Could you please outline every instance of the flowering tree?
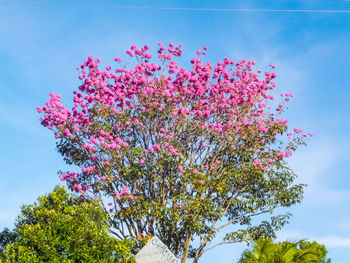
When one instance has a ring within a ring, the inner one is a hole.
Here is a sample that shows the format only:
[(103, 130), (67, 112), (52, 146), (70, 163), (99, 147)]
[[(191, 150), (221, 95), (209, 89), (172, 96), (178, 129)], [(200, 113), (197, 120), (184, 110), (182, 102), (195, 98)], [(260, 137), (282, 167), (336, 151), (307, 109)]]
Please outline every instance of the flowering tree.
[[(225, 58), (214, 67), (210, 62), (203, 63), (201, 57), (205, 55), (206, 47), (197, 51), (197, 57), (191, 60), (191, 69), (180, 67), (174, 59), (182, 54), (181, 45), (175, 46), (171, 43), (167, 49), (159, 42), (158, 64), (151, 62), (152, 56), (147, 45), (140, 49), (134, 45), (126, 53), (138, 62), (131, 70), (121, 66), (121, 59), (116, 56), (115, 61), (120, 65), (113, 72), (109, 65), (103, 71), (98, 65), (101, 61), (90, 56), (79, 69), (82, 83), (74, 93), (74, 107), (70, 110), (60, 102), (61, 96), (50, 93), (51, 100), (47, 102), (45, 107), (37, 107), (38, 113), (45, 112), (41, 121), (42, 125), (54, 131), (58, 151), (63, 155), (66, 162), (80, 167), (80, 171), (62, 173), (61, 177), (71, 189), (89, 198), (102, 198), (105, 211), (110, 214), (111, 232), (120, 239), (131, 237), (139, 240), (145, 235), (157, 235), (184, 263), (187, 257), (194, 257), (196, 262), (205, 252), (218, 245), (256, 239), (261, 236), (274, 237), (274, 231), (280, 229), (287, 221), (289, 214), (275, 215), (262, 219), (258, 216), (271, 213), (278, 207), (288, 207), (301, 201), (303, 185), (293, 185), (295, 176), (287, 165), (286, 160), (307, 135), (300, 130), (288, 131), (287, 122), (279, 117), (293, 94), (282, 94), (282, 103), (274, 107), (271, 92), (276, 86), (273, 80), (277, 74), (267, 71), (263, 77), (252, 69), (255, 62), (242, 60), (238, 62)], [(223, 228), (227, 229), (225, 238), (217, 244), (212, 244), (215, 237)]]

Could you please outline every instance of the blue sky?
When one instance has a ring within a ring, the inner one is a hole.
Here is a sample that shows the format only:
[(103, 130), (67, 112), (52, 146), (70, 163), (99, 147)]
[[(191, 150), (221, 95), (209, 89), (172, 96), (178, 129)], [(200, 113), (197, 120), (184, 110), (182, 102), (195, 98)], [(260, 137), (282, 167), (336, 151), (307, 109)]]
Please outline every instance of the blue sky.
[[(44, 105), (50, 91), (62, 94), (63, 102), (70, 103), (73, 91), (79, 83), (75, 69), (89, 55), (101, 58), (104, 64), (112, 63), (113, 57), (124, 54), (131, 44), (148, 44), (155, 47), (159, 41), (166, 43), (183, 43), (185, 56), (190, 57), (205, 44), (208, 48), (208, 60), (215, 61), (227, 56), (236, 60), (245, 58), (256, 60), (258, 69), (267, 70), (269, 64), (277, 65), (279, 92), (289, 92), (295, 95), (286, 115), (292, 127), (302, 128), (316, 135), (306, 147), (299, 149), (290, 160), (290, 164), (299, 176), (298, 181), (308, 184), (303, 202), (290, 210), (293, 214), (289, 224), (277, 234), (280, 240), (291, 238), (307, 238), (326, 244), (333, 262), (347, 263), (350, 256), (350, 185), (348, 165), (350, 161), (350, 80), (350, 14), (243, 12), (173, 11), (14, 5), (0, 5), (0, 127), (1, 143), (0, 160), (1, 170), (0, 199), (0, 228), (12, 226), (22, 204), (30, 204), (40, 195), (52, 190), (59, 181), (56, 171), (67, 168), (61, 157), (56, 151), (53, 135), (39, 124), (35, 106)], [(123, 1), (112, 0), (86, 1), (38, 1), (34, 2), (163, 7), (282, 9), (315, 9), (350, 10), (350, 1), (333, 0), (281, 1), (207, 1), (203, 0), (139, 1), (135, 0)], [(245, 245), (233, 245), (212, 250), (203, 258), (202, 263), (236, 262)]]

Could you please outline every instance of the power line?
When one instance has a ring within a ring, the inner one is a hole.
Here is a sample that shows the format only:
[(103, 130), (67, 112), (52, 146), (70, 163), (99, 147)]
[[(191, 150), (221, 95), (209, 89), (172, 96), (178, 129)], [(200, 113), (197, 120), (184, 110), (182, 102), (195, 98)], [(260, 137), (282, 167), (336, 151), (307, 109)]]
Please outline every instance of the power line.
[(60, 7), (71, 7), (88, 8), (111, 9), (125, 9), (152, 10), (175, 11), (197, 11), (220, 12), (260, 12), (283, 13), (350, 13), (350, 10), (333, 10), (311, 9), (307, 10), (299, 9), (301, 10), (295, 9), (236, 9), (227, 8), (229, 9), (221, 8), (193, 8), (171, 7), (156, 7), (134, 6), (128, 6), (106, 5), (97, 5), (75, 4), (55, 4), (51, 3), (29, 2), (0, 2), (0, 5), (8, 5), (31, 6), (37, 6)]

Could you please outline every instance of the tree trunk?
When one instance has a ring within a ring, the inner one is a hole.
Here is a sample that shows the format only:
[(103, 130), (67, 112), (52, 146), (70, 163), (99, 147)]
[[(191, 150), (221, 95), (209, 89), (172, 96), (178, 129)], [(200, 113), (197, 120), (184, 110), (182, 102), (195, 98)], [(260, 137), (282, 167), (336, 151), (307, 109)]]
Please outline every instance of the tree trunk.
[(200, 255), (196, 255), (194, 259), (193, 263), (198, 263)]
[(181, 263), (185, 263), (187, 259), (189, 247), (192, 235), (192, 233), (187, 239), (186, 241), (184, 254), (182, 259), (181, 262)]
[(199, 261), (199, 257), (201, 256), (204, 249), (207, 244), (207, 243), (205, 240), (204, 243), (200, 246), (195, 255), (193, 263), (197, 263)]

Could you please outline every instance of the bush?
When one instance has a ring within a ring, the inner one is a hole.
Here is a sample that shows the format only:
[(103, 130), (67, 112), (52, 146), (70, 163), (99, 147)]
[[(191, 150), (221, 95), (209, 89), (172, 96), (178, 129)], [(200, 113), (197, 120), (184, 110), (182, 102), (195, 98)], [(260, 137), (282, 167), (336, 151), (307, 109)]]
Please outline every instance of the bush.
[(97, 200), (88, 201), (80, 197), (71, 196), (63, 187), (56, 186), (53, 192), (41, 197), (32, 205), (23, 205), (22, 212), (18, 217), (15, 230), (10, 235), (8, 230), (3, 231), (3, 236), (10, 237), (12, 234), (12, 239), (6, 238), (2, 239), (3, 254), (4, 262), (24, 262), (28, 263), (45, 262), (120, 262), (134, 262), (130, 250), (130, 242), (127, 240), (120, 241), (110, 236), (109, 232), (108, 215), (103, 212), (102, 208)]

